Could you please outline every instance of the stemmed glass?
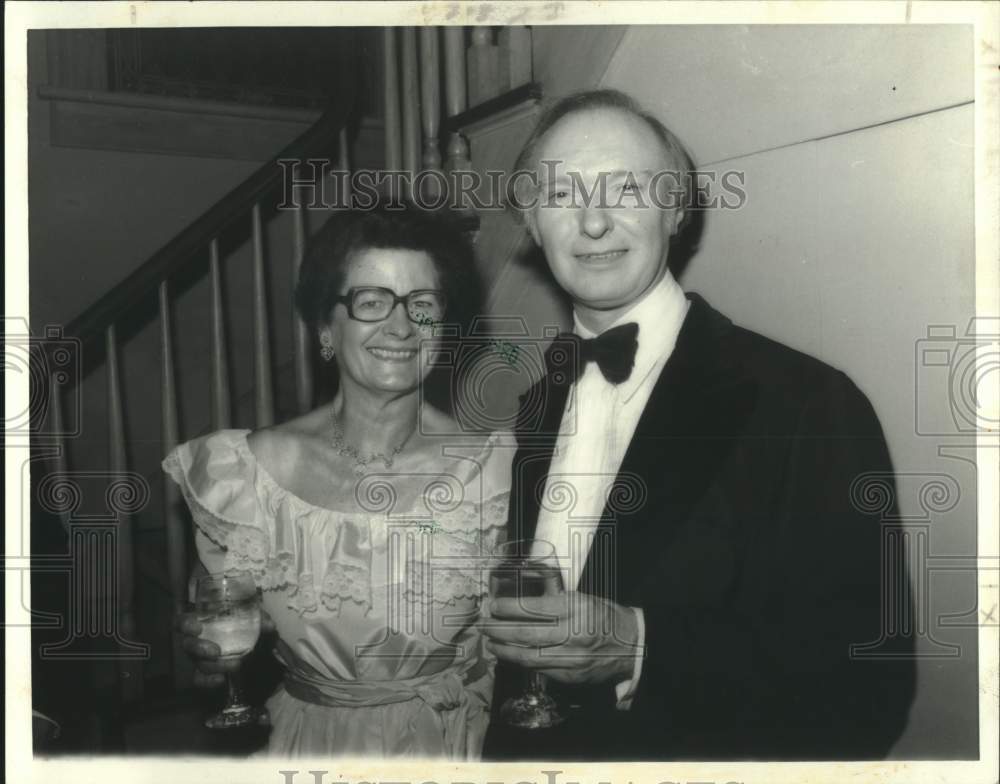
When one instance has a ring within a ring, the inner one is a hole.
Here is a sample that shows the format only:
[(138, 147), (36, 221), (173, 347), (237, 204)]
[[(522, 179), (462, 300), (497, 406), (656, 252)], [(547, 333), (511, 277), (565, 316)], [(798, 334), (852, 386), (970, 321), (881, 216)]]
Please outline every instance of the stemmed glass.
[[(241, 659), (253, 650), (260, 636), (261, 622), (261, 606), (259, 593), (251, 575), (244, 572), (231, 572), (223, 574), (209, 574), (198, 579), (196, 591), (196, 612), (202, 627), (201, 637), (217, 644), (221, 650), (220, 659)], [(226, 704), (220, 712), (207, 718), (204, 725), (213, 729), (241, 727), (259, 723), (263, 718), (263, 711), (246, 703), (243, 698), (239, 669), (227, 674), (228, 697)]]
[[(496, 548), (489, 579), (489, 591), (491, 598), (515, 597), (537, 597), (564, 593), (562, 573), (558, 567), (554, 548), (551, 543), (541, 540), (524, 539), (508, 542)], [(519, 728), (538, 729), (554, 726), (563, 721), (556, 702), (546, 691), (546, 676), (532, 670), (528, 675), (526, 687), (521, 693), (504, 701), (499, 714), (506, 724)], [(539, 617), (539, 622), (545, 623), (547, 618)]]

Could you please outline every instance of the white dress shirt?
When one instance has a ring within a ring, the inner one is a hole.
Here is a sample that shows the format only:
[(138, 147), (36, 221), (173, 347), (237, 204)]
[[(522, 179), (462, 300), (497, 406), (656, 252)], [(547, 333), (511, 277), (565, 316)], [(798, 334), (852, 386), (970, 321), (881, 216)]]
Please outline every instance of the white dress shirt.
[[(617, 386), (606, 380), (595, 362), (589, 362), (570, 393), (557, 439), (534, 538), (550, 542), (555, 548), (567, 590), (575, 590), (588, 556), (593, 536), (604, 510), (610, 488), (616, 477), (639, 420), (657, 380), (674, 347), (688, 308), (688, 302), (678, 284), (669, 273), (608, 328), (632, 322), (639, 326), (634, 367), (629, 378)], [(632, 678), (615, 685), (619, 709), (628, 709), (640, 676), (645, 635), (644, 618), (641, 608), (633, 608), (636, 613), (639, 637)], [(574, 312), (574, 332), (585, 339), (597, 336), (582, 325)]]

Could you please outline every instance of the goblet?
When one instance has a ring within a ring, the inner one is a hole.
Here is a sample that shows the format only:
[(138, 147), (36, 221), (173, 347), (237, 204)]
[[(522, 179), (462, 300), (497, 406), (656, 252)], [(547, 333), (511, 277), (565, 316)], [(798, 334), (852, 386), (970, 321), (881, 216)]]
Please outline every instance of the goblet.
[[(201, 637), (215, 643), (221, 649), (220, 659), (241, 659), (252, 651), (259, 639), (261, 626), (261, 608), (260, 595), (251, 575), (244, 572), (231, 572), (223, 574), (209, 574), (198, 579), (196, 593), (196, 611), (202, 627)], [(260, 723), (264, 715), (263, 711), (244, 702), (240, 680), (240, 671), (227, 672), (227, 702), (220, 712), (207, 718), (204, 725), (213, 729), (241, 727)]]
[[(524, 539), (506, 543), (495, 549), (489, 584), (489, 593), (492, 598), (509, 598), (536, 597), (560, 594), (564, 592), (562, 573), (558, 567), (554, 547), (548, 542), (542, 540)], [(518, 728), (539, 729), (554, 726), (563, 721), (556, 702), (546, 691), (546, 677), (541, 673), (529, 672), (525, 689), (519, 694), (506, 700), (501, 707), (500, 717), (507, 724)], [(543, 617), (538, 622), (547, 622)]]

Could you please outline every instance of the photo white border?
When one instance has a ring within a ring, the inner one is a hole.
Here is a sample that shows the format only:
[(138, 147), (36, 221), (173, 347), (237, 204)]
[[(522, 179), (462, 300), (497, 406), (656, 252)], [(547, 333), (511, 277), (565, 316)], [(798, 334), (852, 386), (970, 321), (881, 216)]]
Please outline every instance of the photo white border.
[[(27, 30), (32, 28), (218, 26), (280, 26), (576, 24), (974, 24), (975, 84), (976, 311), (981, 317), (1000, 315), (1000, 175), (1000, 121), (1000, 4), (993, 2), (668, 2), (214, 2), (158, 2), (9, 2), (5, 4), (5, 316), (27, 316), (28, 261), (27, 158)], [(550, 784), (543, 770), (559, 770), (558, 782), (630, 784), (642, 782), (832, 782), (855, 781), (904, 782), (995, 782), (998, 769), (998, 628), (980, 626), (980, 762), (898, 761), (846, 763), (632, 763), (624, 764), (397, 762), (374, 760), (221, 761), (214, 758), (92, 757), (31, 759), (30, 636), (26, 628), (7, 627), (5, 635), (6, 780), (21, 783), (64, 781), (76, 784), (211, 782), (247, 781), (286, 784), (280, 770), (300, 770), (293, 784), (315, 784), (309, 770), (328, 771), (321, 782), (489, 782)], [(980, 564), (979, 583), (979, 608), (997, 605), (997, 577), (1000, 452), (995, 434), (981, 434), (978, 452), (979, 524), (978, 536)], [(18, 520), (23, 507), (19, 457), (27, 455), (27, 443), (7, 438), (5, 521)], [(5, 571), (6, 624), (24, 623), (27, 615), (19, 600), (29, 587), (19, 571)], [(28, 376), (5, 372), (6, 420), (27, 409)], [(21, 525), (5, 525), (7, 558), (22, 554)], [(1000, 395), (1000, 374), (993, 372), (985, 397), (995, 419)]]

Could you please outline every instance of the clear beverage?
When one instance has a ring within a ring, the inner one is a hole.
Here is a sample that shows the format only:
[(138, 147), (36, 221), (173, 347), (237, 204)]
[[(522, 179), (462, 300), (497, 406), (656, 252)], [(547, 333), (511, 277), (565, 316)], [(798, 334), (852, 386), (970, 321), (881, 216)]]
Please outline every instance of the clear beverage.
[[(524, 599), (558, 595), (564, 592), (562, 572), (556, 565), (555, 551), (551, 544), (538, 540), (517, 540), (500, 546), (495, 553), (495, 561), (490, 573), (490, 594), (492, 598), (509, 598)], [(500, 714), (502, 720), (509, 725), (526, 729), (540, 729), (555, 726), (563, 721), (563, 717), (554, 699), (547, 694), (545, 676), (537, 672), (525, 672), (526, 682), (524, 690), (519, 694), (506, 700), (501, 707)], [(551, 620), (551, 616), (539, 615), (537, 621), (543, 623)], [(531, 623), (537, 622), (529, 617), (520, 622)]]
[(539, 597), (563, 593), (562, 575), (558, 567), (512, 560), (503, 562), (493, 569), (490, 579), (490, 593), (492, 597), (505, 598)]
[(216, 608), (204, 608), (199, 616), (202, 626), (201, 637), (217, 644), (220, 649), (222, 658), (240, 657), (252, 651), (260, 637), (261, 617), (259, 602), (254, 598), (223, 604)]
[[(217, 644), (220, 649), (220, 658), (238, 660), (252, 651), (260, 636), (261, 620), (260, 595), (251, 575), (244, 572), (207, 575), (198, 579), (196, 593), (196, 611), (202, 627), (201, 637)], [(223, 729), (260, 724), (265, 718), (267, 713), (244, 702), (238, 670), (227, 673), (228, 694), (226, 703), (220, 712), (207, 718), (204, 725), (213, 729)]]

